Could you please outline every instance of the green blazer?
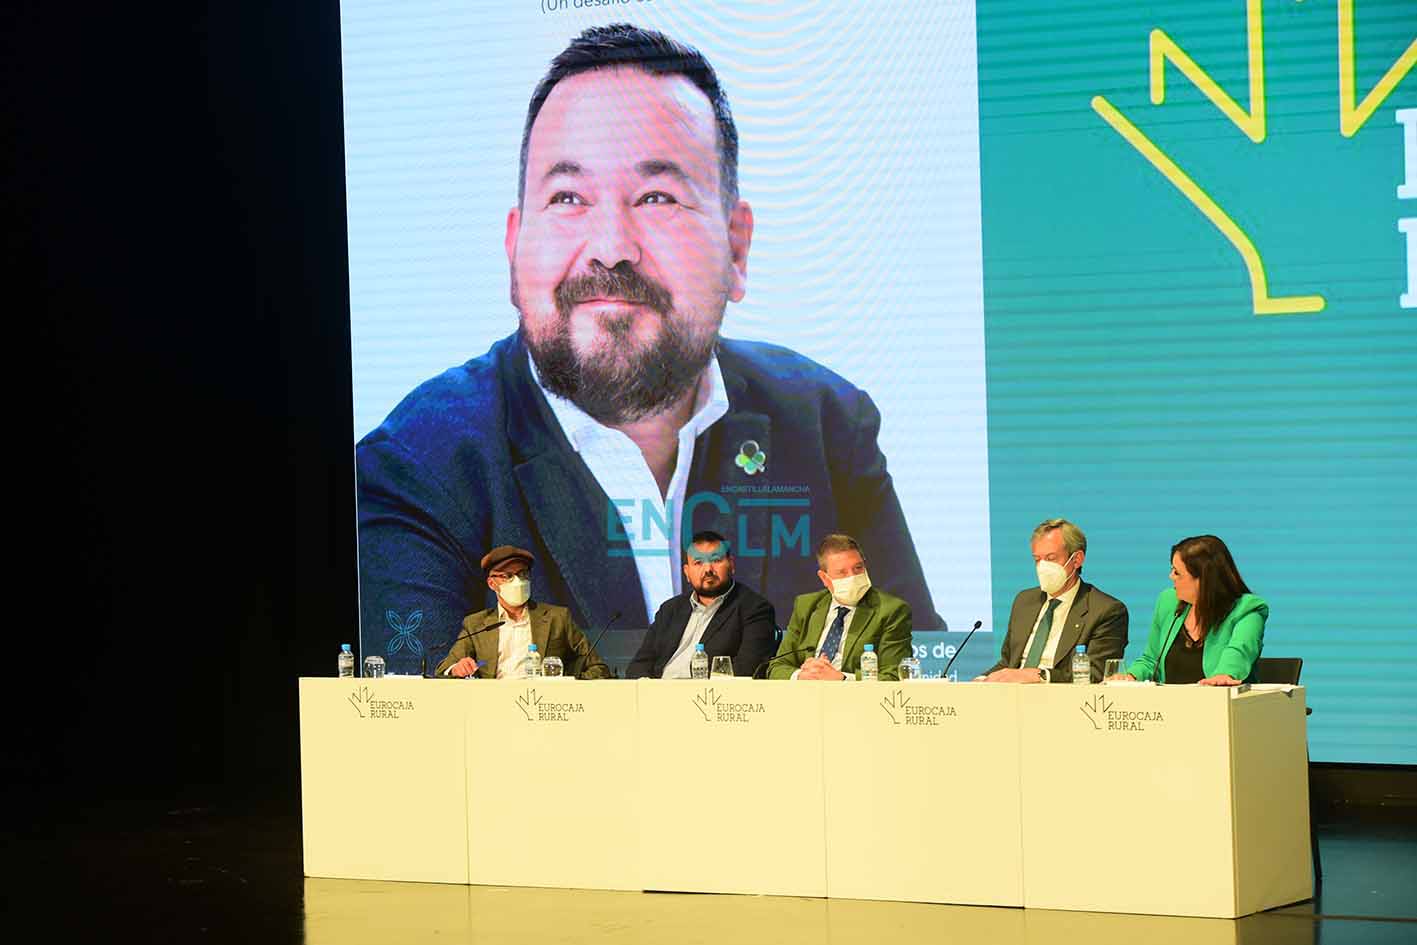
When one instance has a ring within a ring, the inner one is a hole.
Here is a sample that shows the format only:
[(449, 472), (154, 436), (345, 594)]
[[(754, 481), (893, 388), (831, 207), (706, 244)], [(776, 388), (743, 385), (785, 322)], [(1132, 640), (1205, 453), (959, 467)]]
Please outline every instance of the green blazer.
[[(574, 623), (567, 608), (531, 601), (528, 605), (532, 643), (536, 644), (543, 657), (554, 656), (563, 660), (565, 675), (572, 676), (584, 674), (585, 678), (610, 678), (612, 673)], [(459, 638), (448, 654), (437, 666), (435, 675), (441, 676), (462, 658), (470, 656), (482, 663), (475, 675), (480, 678), (495, 678), (498, 666), (500, 629), (464, 637), (463, 633), (474, 632), (501, 619), (497, 607), (467, 615), (463, 620)]]
[[(912, 655), (912, 611), (905, 601), (872, 587), (859, 602), (843, 643), (842, 671), (848, 675), (859, 675), (860, 658), (865, 644), (872, 643), (878, 656), (880, 680), (898, 680), (898, 663)], [(778, 656), (800, 649), (815, 648), (821, 638), (833, 602), (829, 591), (824, 590), (797, 596), (784, 637), (778, 649)], [(770, 679), (789, 679), (810, 654), (800, 653), (774, 663), (769, 673)]]
[[(1251, 680), (1262, 649), (1263, 633), (1269, 612), (1268, 604), (1256, 595), (1244, 593), (1218, 627), (1209, 630), (1203, 645), (1202, 666), (1206, 677), (1223, 674), (1247, 681)], [(1129, 666), (1128, 672), (1139, 680), (1155, 679), (1165, 684), (1165, 658), (1182, 627), (1190, 605), (1177, 612), (1178, 600), (1174, 589), (1166, 589), (1158, 596), (1145, 652)]]

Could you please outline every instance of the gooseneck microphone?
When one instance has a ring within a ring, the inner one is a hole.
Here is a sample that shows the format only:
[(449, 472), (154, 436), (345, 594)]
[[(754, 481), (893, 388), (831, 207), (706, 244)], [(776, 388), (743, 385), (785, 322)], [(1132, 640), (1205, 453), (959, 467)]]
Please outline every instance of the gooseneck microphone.
[(795, 656), (812, 653), (816, 653), (816, 647), (807, 647), (797, 649), (772, 657), (760, 663), (754, 671), (751, 677), (753, 679), (764, 678), (760, 674), (768, 667), (775, 662)]
[[(589, 652), (598, 654), (597, 647), (606, 634), (614, 623), (620, 619), (622, 615), (622, 611), (615, 611), (608, 619), (594, 640), (590, 645)], [(576, 679), (583, 679), (587, 667), (582, 666), (578, 671), (576, 675)], [(618, 678), (618, 672), (611, 666), (612, 678)]]
[[(453, 642), (448, 648), (449, 655), (452, 651), (462, 639), (472, 637), (498, 628), (503, 625), (506, 621), (500, 620), (476, 630), (464, 630)], [(444, 674), (438, 675), (432, 678), (458, 678)]]
[(976, 621), (964, 640), (956, 650), (956, 652), (947, 663), (945, 668), (941, 675), (941, 679), (949, 680), (949, 671), (953, 664), (969, 641), (972, 636), (982, 625), (982, 620), (976, 620)]

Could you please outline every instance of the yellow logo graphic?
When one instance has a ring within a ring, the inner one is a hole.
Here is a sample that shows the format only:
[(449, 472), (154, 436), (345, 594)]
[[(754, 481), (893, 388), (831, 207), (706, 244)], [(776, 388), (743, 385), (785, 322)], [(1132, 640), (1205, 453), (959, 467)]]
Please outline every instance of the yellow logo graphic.
[[(1314, 313), (1323, 310), (1326, 301), (1322, 295), (1272, 296), (1263, 259), (1251, 238), (1192, 177), (1101, 94), (1090, 100), (1094, 111), (1168, 180), (1220, 231), (1239, 253), (1248, 272), (1255, 315)], [(1157, 106), (1165, 102), (1167, 63), (1171, 64), (1254, 143), (1263, 144), (1267, 135), (1262, 0), (1246, 0), (1249, 108), (1243, 108), (1162, 29), (1152, 29), (1149, 42), (1150, 99)], [(1356, 102), (1354, 39), (1354, 0), (1338, 0), (1339, 132), (1346, 137), (1354, 136), (1417, 63), (1417, 38), (1412, 41), (1361, 102)]]

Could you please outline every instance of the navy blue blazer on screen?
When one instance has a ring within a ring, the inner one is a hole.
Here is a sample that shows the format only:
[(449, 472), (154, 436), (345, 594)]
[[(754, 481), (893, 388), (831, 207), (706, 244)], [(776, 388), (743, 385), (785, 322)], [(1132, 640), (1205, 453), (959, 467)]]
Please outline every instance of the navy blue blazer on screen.
[[(732, 656), (735, 676), (751, 676), (759, 665), (773, 656), (777, 646), (774, 608), (770, 602), (738, 581), (735, 576), (734, 585), (725, 595), (700, 638), (708, 657)], [(687, 590), (662, 604), (627, 671), (627, 678), (661, 678), (666, 666), (677, 650), (692, 613), (691, 591)]]
[[(645, 627), (648, 623), (638, 573), (615, 508), (563, 433), (529, 368), (527, 350), (516, 333), (495, 343), (487, 353), (420, 385), (356, 446), (362, 640), (365, 651), (404, 658), (426, 643), (432, 666), (466, 615), (493, 605), (479, 558), (494, 545), (523, 546), (538, 557), (531, 574), (533, 598), (570, 607), (574, 621), (590, 636), (617, 612), (619, 628)], [(816, 585), (815, 543), (828, 532), (846, 532), (861, 541), (870, 569), (910, 604), (924, 629), (941, 626), (877, 439), (880, 416), (869, 396), (837, 375), (790, 350), (766, 344), (721, 340), (717, 353), (730, 407), (696, 442), (686, 493), (684, 536), (706, 528), (718, 531), (732, 542), (737, 575), (786, 613), (796, 595)], [(751, 474), (734, 460), (749, 440), (765, 455), (765, 467)]]

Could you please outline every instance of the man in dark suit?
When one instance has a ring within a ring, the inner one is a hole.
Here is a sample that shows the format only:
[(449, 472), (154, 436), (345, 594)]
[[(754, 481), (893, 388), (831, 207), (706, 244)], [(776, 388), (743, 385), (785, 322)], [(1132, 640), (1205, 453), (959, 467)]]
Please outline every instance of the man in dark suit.
[(542, 563), (535, 596), (564, 603), (581, 626), (645, 626), (654, 607), (681, 591), (682, 535), (714, 529), (734, 541), (738, 574), (783, 611), (816, 535), (847, 530), (868, 542), (925, 629), (940, 627), (877, 437), (881, 418), (869, 396), (836, 374), (782, 347), (723, 339), (719, 332), (726, 304), (744, 298), (754, 215), (737, 188), (737, 134), (726, 96), (703, 55), (662, 35), (623, 25), (589, 28), (558, 56), (532, 96), (523, 135), (519, 204), (508, 213), (505, 240), (519, 329), (483, 355), (420, 386), (357, 446), (362, 632), (366, 651), (421, 645), (408, 628), (429, 627), (434, 638), (450, 636), (462, 615), (489, 604), (471, 549), (507, 543), (531, 549)]
[(1121, 659), (1128, 637), (1128, 611), (1122, 602), (1080, 579), (1087, 546), (1085, 534), (1070, 521), (1056, 517), (1039, 524), (1032, 534), (1031, 547), (1040, 585), (1020, 592), (1013, 603), (999, 661), (986, 672), (984, 679), (1001, 682), (1072, 682), (1071, 655), (1079, 644), (1086, 647), (1092, 682), (1101, 682), (1106, 659)]
[(685, 554), (683, 573), (689, 590), (668, 600), (659, 609), (653, 622), (627, 672), (627, 678), (689, 678), (690, 664), (697, 644), (702, 644), (707, 657), (731, 656), (736, 676), (750, 676), (759, 665), (771, 656), (776, 645), (774, 611), (772, 604), (734, 578), (734, 561), (728, 541), (716, 532), (706, 531), (695, 534)]

